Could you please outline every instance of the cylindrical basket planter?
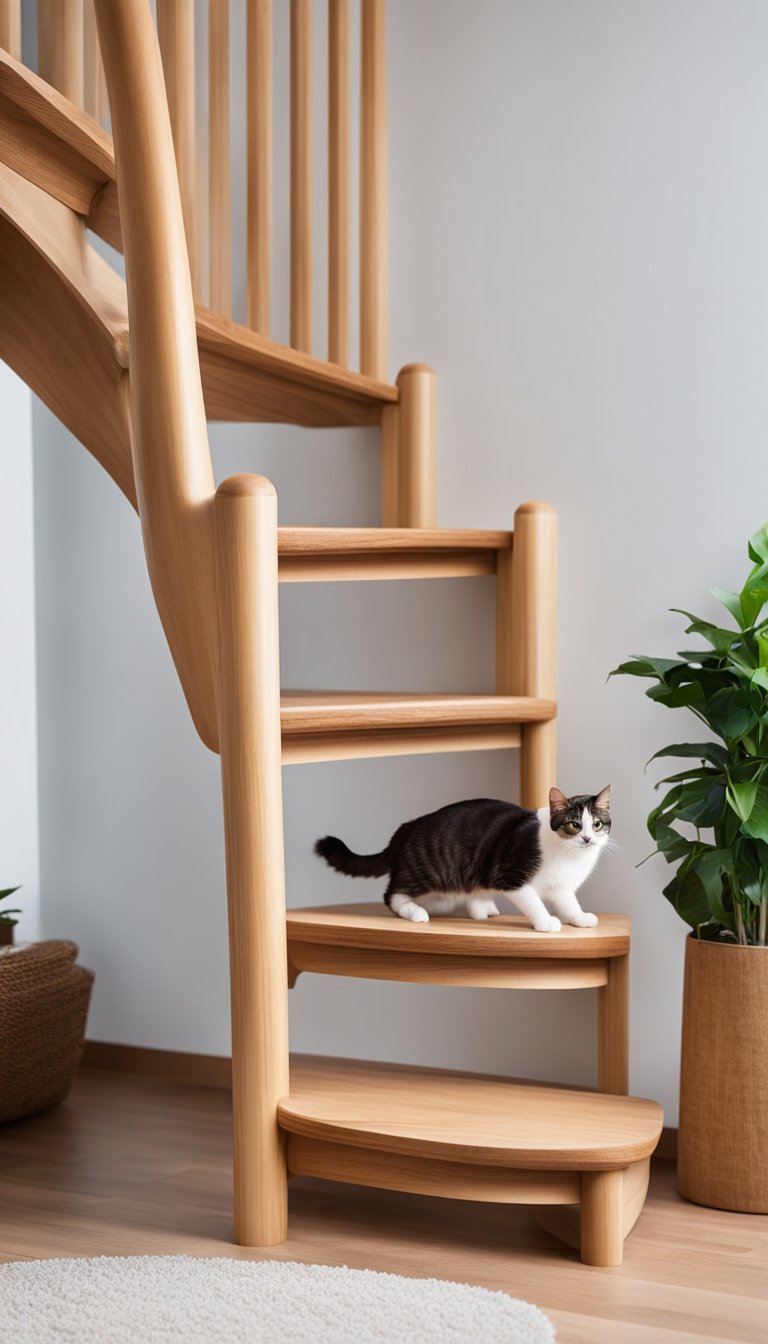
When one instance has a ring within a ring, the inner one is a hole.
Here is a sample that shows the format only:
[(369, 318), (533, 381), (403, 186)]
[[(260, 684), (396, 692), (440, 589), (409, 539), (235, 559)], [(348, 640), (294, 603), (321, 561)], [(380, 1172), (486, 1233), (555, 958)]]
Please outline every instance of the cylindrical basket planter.
[(64, 1100), (74, 1079), (82, 1054), (93, 973), (75, 964), (78, 949), (74, 943), (51, 940), (9, 950), (0, 956), (0, 1123), (18, 1120)]
[(768, 948), (702, 941), (691, 935), (686, 941), (678, 1160), (678, 1190), (682, 1196), (699, 1204), (733, 1211), (768, 1213)]

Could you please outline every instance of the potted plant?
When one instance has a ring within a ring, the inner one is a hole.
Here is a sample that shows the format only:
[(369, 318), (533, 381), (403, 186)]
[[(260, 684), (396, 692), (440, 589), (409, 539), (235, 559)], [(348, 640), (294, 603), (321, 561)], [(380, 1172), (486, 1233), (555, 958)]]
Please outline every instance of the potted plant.
[(688, 709), (708, 730), (706, 741), (675, 743), (650, 758), (678, 758), (686, 767), (660, 781), (667, 791), (648, 817), (648, 828), (658, 850), (675, 870), (663, 893), (692, 930), (686, 942), (682, 1042), (678, 1180), (679, 1193), (699, 1204), (740, 1211), (768, 1212), (768, 702), (768, 524), (749, 541), (751, 569), (740, 593), (712, 589), (733, 620), (720, 625), (676, 608), (687, 620), (686, 634), (701, 638), (705, 646), (665, 658), (635, 656), (611, 673), (647, 678), (654, 683), (645, 694), (672, 709)]
[[(13, 944), (13, 930), (18, 921), (15, 917), (22, 912), (18, 909), (11, 909), (0, 907), (0, 947)], [(18, 886), (6, 889), (0, 889), (0, 901), (4, 900), (18, 890)]]

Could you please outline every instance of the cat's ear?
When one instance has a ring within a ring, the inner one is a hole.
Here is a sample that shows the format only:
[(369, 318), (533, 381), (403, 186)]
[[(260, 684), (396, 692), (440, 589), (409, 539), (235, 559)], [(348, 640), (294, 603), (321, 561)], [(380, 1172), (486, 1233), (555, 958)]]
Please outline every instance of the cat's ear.
[(595, 798), (595, 805), (598, 810), (608, 811), (610, 807), (610, 798), (611, 786), (609, 785), (600, 791), (600, 792)]
[(556, 787), (551, 787), (549, 795), (549, 800), (550, 812), (553, 814), (565, 809), (568, 803), (568, 798), (561, 790)]

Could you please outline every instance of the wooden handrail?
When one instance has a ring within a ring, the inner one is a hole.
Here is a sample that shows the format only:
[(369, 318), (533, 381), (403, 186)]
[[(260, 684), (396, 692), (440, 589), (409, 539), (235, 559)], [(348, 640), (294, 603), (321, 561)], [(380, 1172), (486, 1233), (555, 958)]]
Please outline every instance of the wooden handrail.
[(196, 726), (207, 745), (215, 746), (218, 737), (213, 596), (214, 564), (211, 511), (214, 488), (195, 332), (195, 315), (175, 159), (159, 49), (148, 5), (140, 0), (96, 0), (96, 15), (112, 116), (128, 302), (132, 454), (147, 562), (158, 608)]

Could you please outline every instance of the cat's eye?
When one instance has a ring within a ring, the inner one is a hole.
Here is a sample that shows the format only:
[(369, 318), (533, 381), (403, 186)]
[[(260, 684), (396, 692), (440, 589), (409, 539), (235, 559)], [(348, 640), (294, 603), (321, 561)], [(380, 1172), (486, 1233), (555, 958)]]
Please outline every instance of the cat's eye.
[(593, 829), (597, 831), (601, 830), (603, 827), (602, 821), (598, 819), (593, 819)]
[(568, 834), (575, 835), (579, 833), (581, 829), (581, 823), (577, 821), (570, 821), (566, 823), (564, 828)]

